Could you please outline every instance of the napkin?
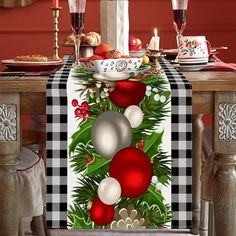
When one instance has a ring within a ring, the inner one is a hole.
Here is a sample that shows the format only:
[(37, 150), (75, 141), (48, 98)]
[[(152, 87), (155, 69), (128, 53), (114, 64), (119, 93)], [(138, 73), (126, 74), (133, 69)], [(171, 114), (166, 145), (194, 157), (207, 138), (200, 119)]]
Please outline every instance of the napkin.
[(201, 69), (203, 71), (231, 71), (236, 72), (236, 64), (234, 63), (226, 63), (221, 60), (220, 59), (220, 58), (216, 56), (218, 55), (213, 54), (212, 56), (211, 54), (210, 61), (212, 61), (209, 65)]
[(236, 72), (236, 64), (234, 63), (226, 63), (222, 61), (216, 61), (218, 62), (213, 62), (208, 65), (210, 66), (207, 66), (200, 70), (205, 71), (232, 71)]

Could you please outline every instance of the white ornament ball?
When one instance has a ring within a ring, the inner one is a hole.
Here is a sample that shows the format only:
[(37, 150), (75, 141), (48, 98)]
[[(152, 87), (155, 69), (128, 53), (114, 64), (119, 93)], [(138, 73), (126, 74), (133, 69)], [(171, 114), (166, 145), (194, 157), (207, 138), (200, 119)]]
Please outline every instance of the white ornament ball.
[(98, 194), (99, 198), (104, 204), (108, 205), (112, 205), (114, 204), (120, 199), (121, 195), (121, 187), (119, 183), (115, 178), (111, 177), (107, 177), (101, 181), (98, 187)]
[(107, 158), (112, 158), (117, 152), (126, 147), (130, 146), (132, 138), (132, 133), (131, 126), (128, 120), (122, 113), (111, 111), (106, 111), (99, 115), (94, 123), (92, 127), (92, 143), (97, 153)]
[(128, 107), (127, 107), (124, 113), (124, 114), (129, 121), (132, 128), (136, 128), (140, 126), (143, 120), (143, 113), (141, 109), (137, 106), (136, 105), (132, 105)]

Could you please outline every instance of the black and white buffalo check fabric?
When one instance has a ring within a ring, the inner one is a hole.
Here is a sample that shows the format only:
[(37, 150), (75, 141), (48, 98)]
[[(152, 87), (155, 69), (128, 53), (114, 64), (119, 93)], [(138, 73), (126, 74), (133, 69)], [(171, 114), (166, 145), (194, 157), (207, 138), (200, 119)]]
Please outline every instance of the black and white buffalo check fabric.
[[(172, 147), (172, 179), (171, 192), (173, 217), (172, 222), (172, 228), (185, 229), (191, 227), (191, 218), (192, 220), (191, 207), (192, 198), (191, 189), (192, 179), (191, 175), (192, 165), (192, 157), (191, 153), (192, 147), (191, 137), (192, 133), (192, 123), (191, 119), (192, 109), (192, 92), (190, 83), (186, 80), (184, 76), (180, 73), (165, 59), (161, 59), (159, 63), (165, 71), (170, 83), (172, 95), (171, 102), (172, 109), (171, 112), (172, 125), (171, 129)], [(68, 57), (63, 58), (66, 62), (64, 66), (49, 78), (47, 85), (47, 105), (46, 109), (47, 115), (47, 224), (48, 228), (67, 228), (67, 148), (67, 80), (72, 62)]]

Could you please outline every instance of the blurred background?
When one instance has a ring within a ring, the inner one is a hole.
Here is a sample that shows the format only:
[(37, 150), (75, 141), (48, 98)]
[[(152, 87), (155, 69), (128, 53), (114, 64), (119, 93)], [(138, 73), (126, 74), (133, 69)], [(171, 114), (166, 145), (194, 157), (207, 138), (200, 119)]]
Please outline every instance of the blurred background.
[[(12, 58), (18, 55), (31, 54), (40, 53), (50, 57), (53, 53), (53, 21), (50, 8), (52, 3), (51, 0), (37, 0), (31, 5), (20, 8), (0, 8), (0, 59)], [(219, 0), (189, 0), (187, 19), (187, 26), (184, 35), (205, 35), (213, 47), (222, 46), (229, 46), (228, 50), (220, 52), (220, 58), (227, 62), (236, 62), (236, 19), (235, 14), (236, 4), (236, 0), (229, 0), (225, 1)], [(130, 34), (140, 38), (145, 46), (149, 41), (153, 34), (154, 27), (157, 27), (159, 36), (161, 37), (160, 47), (165, 49), (176, 48), (176, 38), (174, 29), (172, 23), (173, 17), (171, 7), (171, 0), (130, 0)], [(85, 28), (84, 32), (94, 31), (99, 32), (100, 26), (100, 17), (99, 0), (87, 0), (87, 4), (85, 22)], [(68, 10), (67, 0), (60, 0), (59, 3), (62, 8), (59, 20), (59, 40), (61, 44), (70, 33), (70, 16)], [(60, 47), (59, 53), (61, 57), (65, 54), (70, 54), (73, 48)]]

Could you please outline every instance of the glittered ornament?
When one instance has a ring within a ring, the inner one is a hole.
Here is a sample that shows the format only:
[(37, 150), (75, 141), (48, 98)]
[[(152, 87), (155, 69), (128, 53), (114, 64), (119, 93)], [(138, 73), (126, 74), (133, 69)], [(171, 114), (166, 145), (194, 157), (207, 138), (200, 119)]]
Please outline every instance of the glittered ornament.
[(106, 111), (108, 112), (104, 112), (98, 116), (92, 127), (92, 142), (95, 149), (97, 153), (107, 158), (112, 158), (117, 152), (125, 147), (130, 146), (132, 137), (132, 133), (130, 124), (126, 117), (122, 114), (118, 112), (110, 111)]
[(141, 109), (137, 106), (136, 105), (132, 105), (128, 107), (127, 107), (124, 113), (125, 117), (126, 116), (130, 123), (132, 128), (136, 128), (140, 126), (143, 120), (143, 113)]
[(110, 205), (114, 204), (120, 199), (121, 195), (121, 187), (118, 181), (115, 179), (111, 177), (107, 177), (101, 181), (98, 187), (98, 195), (101, 201), (105, 204)]
[(133, 147), (127, 147), (118, 152), (111, 161), (110, 168), (109, 172), (111, 177), (117, 179), (121, 186), (122, 196), (133, 198), (141, 195), (146, 192), (151, 182), (153, 172), (153, 168), (151, 163), (149, 159), (145, 153), (141, 150)]
[(131, 105), (136, 105), (140, 103), (143, 99), (145, 95), (146, 87), (146, 86), (144, 83), (136, 81), (129, 81), (123, 80), (125, 81), (116, 81), (114, 90), (111, 91), (109, 95), (109, 99), (112, 100), (110, 101), (119, 107), (124, 108), (126, 108)]
[(90, 217), (95, 224), (97, 225), (104, 226), (110, 223), (111, 223), (112, 220), (115, 212), (114, 206), (112, 205), (107, 205), (102, 202), (99, 198), (95, 198), (92, 203), (92, 206), (90, 210)]

